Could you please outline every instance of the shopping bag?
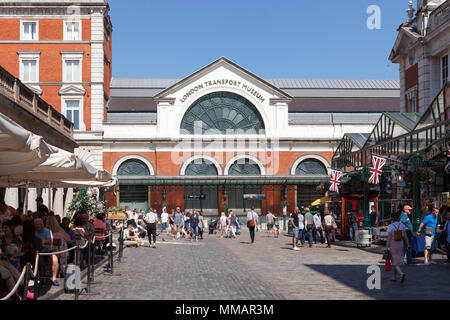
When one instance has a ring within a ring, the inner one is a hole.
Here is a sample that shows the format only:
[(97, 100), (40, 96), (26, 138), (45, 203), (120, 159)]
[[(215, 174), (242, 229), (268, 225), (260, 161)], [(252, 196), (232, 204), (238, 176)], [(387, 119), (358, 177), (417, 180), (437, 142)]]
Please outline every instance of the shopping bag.
[(385, 265), (385, 270), (386, 272), (390, 272), (391, 270), (391, 256), (392, 256), (390, 252), (389, 254), (389, 258), (386, 260)]

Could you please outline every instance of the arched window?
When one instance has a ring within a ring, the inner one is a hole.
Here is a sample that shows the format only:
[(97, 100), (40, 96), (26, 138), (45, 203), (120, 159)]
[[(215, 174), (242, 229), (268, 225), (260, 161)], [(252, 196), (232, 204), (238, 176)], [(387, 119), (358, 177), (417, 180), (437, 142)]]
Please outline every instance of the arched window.
[(137, 159), (131, 159), (122, 163), (119, 168), (117, 172), (118, 177), (119, 176), (150, 176), (150, 173), (148, 168), (146, 164), (143, 162)]
[(205, 159), (196, 159), (191, 162), (186, 168), (185, 173), (186, 176), (217, 176), (218, 174), (216, 166), (209, 160)]
[(259, 175), (261, 174), (260, 167), (253, 161), (249, 159), (241, 159), (236, 161), (231, 165), (231, 166), (228, 173), (230, 176), (252, 176)]
[(319, 160), (313, 159), (307, 159), (303, 161), (297, 166), (295, 173), (296, 175), (307, 176), (317, 176), (321, 175), (325, 176), (328, 175), (327, 169), (326, 168)]
[(202, 134), (220, 135), (231, 134), (240, 134), (245, 132), (247, 134), (264, 134), (265, 127), (261, 116), (255, 106), (245, 98), (236, 94), (229, 92), (215, 92), (206, 95), (198, 99), (189, 107), (184, 116), (181, 123), (180, 134)]

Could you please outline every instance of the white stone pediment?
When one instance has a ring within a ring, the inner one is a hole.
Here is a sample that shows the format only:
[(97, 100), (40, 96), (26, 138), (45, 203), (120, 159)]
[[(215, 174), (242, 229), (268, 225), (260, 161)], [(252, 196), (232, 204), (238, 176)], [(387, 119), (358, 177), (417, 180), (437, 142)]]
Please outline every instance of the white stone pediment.
[(65, 85), (59, 90), (59, 94), (61, 95), (68, 96), (80, 96), (80, 95), (84, 96), (86, 92), (84, 88), (80, 85)]
[(230, 91), (239, 94), (255, 103), (265, 104), (274, 99), (290, 100), (291, 98), (288, 94), (284, 92), (231, 61), (223, 57), (203, 68), (156, 95), (154, 98), (157, 101), (168, 101), (172, 104), (190, 104), (203, 95), (211, 92), (224, 91)]

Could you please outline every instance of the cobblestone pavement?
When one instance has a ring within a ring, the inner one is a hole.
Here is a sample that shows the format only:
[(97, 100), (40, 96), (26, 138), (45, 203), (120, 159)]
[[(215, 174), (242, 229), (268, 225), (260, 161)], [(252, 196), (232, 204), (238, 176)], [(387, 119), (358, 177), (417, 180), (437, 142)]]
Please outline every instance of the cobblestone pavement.
[[(441, 254), (434, 255), (439, 265), (431, 266), (423, 266), (423, 258), (416, 258), (417, 265), (402, 267), (407, 276), (404, 284), (389, 282), (392, 273), (384, 272), (384, 261), (381, 260), (383, 248), (375, 246), (359, 249), (351, 242), (338, 242), (330, 248), (318, 243), (313, 248), (303, 247), (298, 251), (290, 251), (292, 238), (282, 234), (278, 239), (267, 237), (265, 231), (256, 232), (255, 244), (249, 244), (249, 233), (244, 229), (242, 235), (237, 239), (223, 239), (210, 235), (205, 235), (205, 241), (191, 242), (183, 239), (178, 241), (168, 240), (164, 242), (158, 237), (159, 242), (156, 249), (145, 247), (125, 249), (123, 262), (114, 264), (116, 276), (107, 275), (100, 268), (96, 273), (95, 280), (102, 282), (92, 286), (92, 290), (101, 294), (93, 296), (81, 296), (80, 300), (96, 299), (129, 300), (145, 300), (174, 299), (201, 300), (205, 299), (220, 300), (254, 299), (258, 300), (275, 299), (418, 299), (450, 299), (450, 266), (444, 263)], [(381, 290), (368, 290), (366, 283), (368, 277), (367, 270), (368, 265), (379, 265), (381, 269)], [(58, 299), (69, 300), (73, 299), (73, 295), (63, 294)]]

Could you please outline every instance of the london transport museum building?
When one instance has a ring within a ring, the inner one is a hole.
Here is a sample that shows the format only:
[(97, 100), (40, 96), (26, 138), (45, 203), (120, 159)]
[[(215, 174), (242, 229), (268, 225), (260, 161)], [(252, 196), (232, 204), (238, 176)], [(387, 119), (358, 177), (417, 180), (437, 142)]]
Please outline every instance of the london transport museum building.
[[(262, 215), (270, 211), (279, 215), (291, 212), (294, 206), (306, 206), (324, 195), (316, 190), (319, 183), (329, 183), (333, 156), (348, 136), (361, 147), (380, 119), (387, 116), (396, 118), (402, 105), (402, 111), (424, 112), (434, 91), (429, 89), (423, 97), (421, 61), (417, 70), (415, 110), (405, 106), (411, 103), (408, 75), (414, 72), (401, 62), (401, 80), (263, 79), (223, 56), (182, 79), (132, 79), (112, 78), (112, 25), (108, 13), (110, 9), (106, 1), (92, 0), (67, 1), (0, 1), (0, 65), (38, 92), (43, 98), (74, 123), (74, 137), (79, 146), (75, 153), (95, 166), (109, 171), (120, 180), (115, 189), (106, 190), (103, 194), (109, 205), (142, 209), (154, 208), (160, 213), (165, 205), (169, 211), (179, 205), (183, 209), (201, 209), (204, 215), (216, 215), (228, 208), (241, 215), (253, 205)], [(414, 40), (405, 29), (405, 40), (397, 40), (398, 47), (410, 47), (404, 42)], [(408, 60), (400, 49), (390, 60), (396, 62)]]

